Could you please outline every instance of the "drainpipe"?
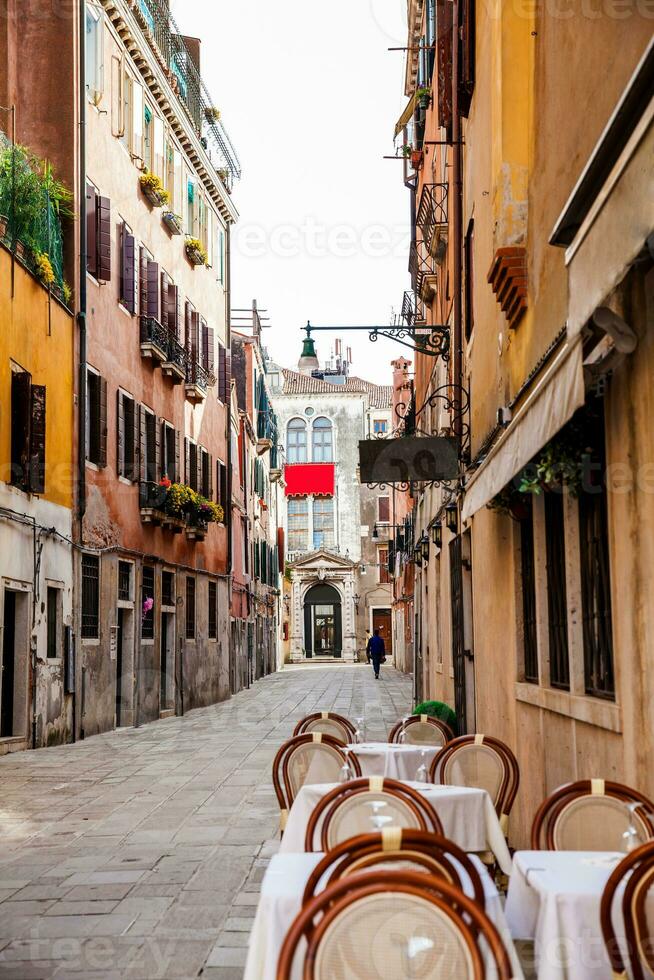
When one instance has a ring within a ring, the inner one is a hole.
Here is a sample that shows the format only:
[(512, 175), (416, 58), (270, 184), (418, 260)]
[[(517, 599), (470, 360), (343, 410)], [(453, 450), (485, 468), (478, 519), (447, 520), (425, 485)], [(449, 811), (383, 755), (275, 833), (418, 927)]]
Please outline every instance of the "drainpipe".
[[(86, 277), (87, 229), (85, 212), (86, 196), (86, 80), (85, 68), (86, 46), (86, 0), (79, 0), (78, 19), (78, 50), (79, 66), (78, 79), (79, 91), (78, 176), (79, 184), (78, 189), (80, 218), (79, 222), (78, 311), (77, 315), (79, 348), (78, 379), (78, 489), (77, 506), (79, 526), (79, 542), (83, 542), (83, 520), (86, 509), (86, 473), (85, 469), (86, 449), (87, 364), (87, 284)], [(72, 694), (72, 742), (77, 740), (77, 683)], [(82, 686), (84, 682), (84, 673), (82, 673)]]
[[(232, 520), (232, 509), (231, 505), (232, 483), (231, 434), (232, 425), (231, 420), (231, 389), (228, 383), (226, 395), (226, 455), (227, 477), (226, 483), (227, 499), (224, 506), (227, 535), (227, 573), (230, 577), (233, 569)], [(231, 352), (231, 235), (230, 231), (231, 226), (227, 223), (225, 238), (225, 294), (226, 316), (226, 348)]]
[[(453, 209), (453, 243), (454, 251), (453, 288), (454, 293), (453, 380), (454, 385), (461, 385), (463, 380), (462, 279), (462, 237), (463, 209), (461, 124), (458, 87), (459, 67), (459, 43), (460, 5), (457, 1), (453, 6), (453, 16), (452, 117), (453, 161), (454, 180)], [(461, 447), (461, 435), (457, 436), (459, 452)], [(455, 398), (460, 399), (461, 394), (455, 394)]]

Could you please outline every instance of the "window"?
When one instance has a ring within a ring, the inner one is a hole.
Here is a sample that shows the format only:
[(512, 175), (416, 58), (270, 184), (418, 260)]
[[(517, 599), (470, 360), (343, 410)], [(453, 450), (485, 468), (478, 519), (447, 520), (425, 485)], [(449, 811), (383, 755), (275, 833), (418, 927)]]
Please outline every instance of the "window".
[(200, 487), (200, 494), (210, 501), (213, 497), (213, 460), (211, 455), (205, 449), (200, 449), (200, 474), (201, 478)]
[(133, 566), (131, 562), (119, 560), (118, 565), (118, 599), (122, 601), (132, 601), (132, 572)]
[(464, 319), (465, 337), (468, 342), (471, 338), (474, 327), (474, 301), (473, 296), (474, 278), (474, 220), (470, 220), (464, 242)]
[(313, 546), (316, 550), (322, 548), (329, 549), (333, 549), (334, 545), (334, 503), (333, 498), (322, 498), (316, 497), (313, 501)]
[(99, 281), (106, 282), (111, 281), (111, 207), (109, 199), (100, 195), (95, 187), (87, 182), (86, 195), (87, 259), (87, 271)]
[(161, 421), (161, 450), (162, 454), (161, 467), (161, 478), (166, 477), (174, 483), (179, 482), (180, 477), (179, 470), (179, 434), (175, 428), (165, 421)]
[(388, 547), (378, 549), (378, 561), (379, 571), (378, 580), (380, 584), (386, 584), (390, 582), (389, 567), (389, 551)]
[(86, 460), (101, 468), (107, 465), (107, 384), (105, 379), (92, 369), (87, 369), (86, 438)]
[(317, 418), (313, 424), (312, 440), (313, 462), (320, 463), (333, 462), (332, 431), (332, 425), (329, 419), (325, 418)]
[(84, 639), (99, 639), (99, 594), (100, 560), (98, 556), (87, 554), (82, 554), (82, 613), (81, 634)]
[(195, 589), (196, 585), (195, 579), (191, 577), (186, 577), (186, 599), (185, 622), (185, 633), (186, 639), (194, 640), (196, 631), (196, 610), (195, 605), (196, 593)]
[(142, 571), (142, 608), (141, 612), (142, 622), (142, 626), (141, 633), (142, 639), (154, 639), (155, 624), (154, 615), (155, 585), (155, 572), (154, 567), (144, 565)]
[(373, 434), (378, 436), (387, 434), (388, 429), (388, 424), (387, 420), (382, 419), (373, 420)]
[(287, 430), (287, 459), (289, 464), (298, 463), (303, 463), (307, 461), (307, 438), (306, 423), (300, 419), (293, 419), (288, 423)]
[(223, 230), (221, 227), (218, 232), (218, 242), (217, 246), (218, 250), (218, 278), (220, 283), (224, 284), (225, 242), (225, 235)]
[(213, 373), (214, 367), (214, 331), (213, 327), (208, 326), (204, 318), (200, 318), (200, 338), (201, 342), (200, 357), (200, 363), (209, 373)]
[(546, 538), (549, 644), (550, 666), (550, 683), (552, 687), (568, 690), (570, 686), (568, 635), (568, 615), (565, 558), (565, 539), (563, 494), (554, 492), (544, 494), (545, 506), (545, 528)]
[(228, 493), (227, 472), (227, 468), (223, 462), (219, 461), (217, 463), (217, 484), (218, 496), (217, 501), (224, 509), (226, 515), (228, 506)]
[(593, 454), (589, 473), (593, 479), (593, 485), (584, 489), (579, 498), (579, 511), (584, 664), (585, 690), (589, 695), (611, 699), (615, 697), (615, 686), (612, 632), (611, 585), (608, 537), (607, 491), (605, 483), (604, 426), (602, 417), (597, 438), (600, 449)]
[(315, 409), (313, 407), (309, 406), (305, 408), (305, 414), (308, 418), (312, 417), (315, 413)]
[(208, 639), (217, 639), (217, 583), (211, 580), (208, 584)]
[(288, 500), (288, 526), (289, 538), (288, 547), (290, 552), (301, 551), (305, 551), (307, 547), (308, 533), (308, 502), (307, 498), (294, 498)]
[(165, 130), (163, 120), (156, 114), (153, 120), (153, 172), (160, 178), (163, 184), (165, 176)]
[(141, 480), (150, 483), (159, 483), (159, 446), (157, 434), (157, 418), (155, 414), (141, 404), (140, 409), (140, 452)]
[(174, 573), (170, 571), (164, 570), (162, 573), (162, 606), (175, 606), (175, 584)]
[(187, 178), (187, 196), (186, 219), (186, 234), (196, 237), (196, 223), (197, 205), (196, 201), (197, 191), (196, 183), (193, 179)]
[(153, 111), (149, 105), (145, 103), (144, 108), (143, 137), (143, 161), (148, 171), (154, 172), (154, 128)]
[(48, 586), (47, 591), (47, 659), (57, 659), (60, 655), (61, 627), (61, 610), (60, 606), (61, 590), (57, 588)]
[(464, 0), (460, 6), (460, 52), (459, 63), (460, 67), (459, 80), (459, 98), (462, 114), (467, 117), (474, 92), (476, 68), (475, 63), (475, 54), (476, 38), (475, 25), (476, 19), (475, 0)]
[(38, 493), (45, 493), (46, 433), (46, 387), (39, 385), (33, 385), (30, 373), (22, 371), (13, 371), (11, 378), (11, 484), (27, 492)]
[(135, 400), (129, 395), (119, 390), (117, 394), (117, 469), (118, 475), (135, 482), (138, 478), (138, 470), (136, 450), (138, 437)]
[(172, 281), (166, 272), (162, 270), (161, 275), (161, 306), (160, 321), (163, 327), (165, 327), (174, 338), (179, 339), (179, 334), (180, 317), (179, 314), (179, 288)]
[(197, 491), (199, 489), (198, 468), (199, 453), (197, 445), (188, 439), (185, 439), (185, 481), (186, 485)]
[(524, 504), (528, 509), (527, 515), (520, 523), (521, 564), (522, 586), (524, 680), (529, 683), (539, 684), (538, 653), (536, 623), (536, 592), (534, 540), (533, 503), (530, 494), (525, 494)]
[(387, 496), (381, 496), (377, 498), (378, 510), (378, 522), (383, 524), (390, 522), (390, 498)]
[(102, 13), (99, 9), (87, 5), (86, 11), (85, 69), (87, 97), (94, 104), (100, 101), (103, 91), (103, 28)]

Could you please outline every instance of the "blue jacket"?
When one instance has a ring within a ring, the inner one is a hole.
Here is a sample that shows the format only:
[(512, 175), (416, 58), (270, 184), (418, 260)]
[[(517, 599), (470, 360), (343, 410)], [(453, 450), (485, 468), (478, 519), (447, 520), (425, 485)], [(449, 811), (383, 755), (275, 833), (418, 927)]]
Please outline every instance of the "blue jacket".
[(368, 642), (367, 652), (370, 657), (373, 658), (381, 657), (385, 655), (385, 647), (384, 640), (379, 636), (373, 635)]

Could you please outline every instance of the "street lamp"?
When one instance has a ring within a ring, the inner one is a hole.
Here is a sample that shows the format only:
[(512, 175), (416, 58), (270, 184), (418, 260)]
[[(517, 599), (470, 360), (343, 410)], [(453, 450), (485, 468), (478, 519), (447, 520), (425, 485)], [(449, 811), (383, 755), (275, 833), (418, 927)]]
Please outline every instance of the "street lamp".
[(418, 543), (421, 549), (421, 556), (425, 563), (428, 563), (429, 559), (429, 539), (427, 535), (423, 533), (423, 535)]
[(358, 610), (360, 602), (360, 598), (362, 598), (357, 594), (353, 595), (353, 599), (356, 609)]
[(373, 527), (372, 539), (373, 541), (377, 541), (379, 539), (379, 535), (378, 526), (376, 522)]
[(414, 548), (413, 554), (413, 558), (416, 565), (420, 567), (422, 566), (422, 552), (420, 543), (417, 543)]
[(442, 523), (439, 521), (433, 524), (432, 523), (430, 530), (431, 530), (432, 540), (437, 549), (442, 549)]
[(446, 526), (452, 533), (457, 534), (458, 532), (458, 523), (459, 519), (458, 514), (458, 506), (456, 502), (450, 502), (445, 509), (445, 520)]

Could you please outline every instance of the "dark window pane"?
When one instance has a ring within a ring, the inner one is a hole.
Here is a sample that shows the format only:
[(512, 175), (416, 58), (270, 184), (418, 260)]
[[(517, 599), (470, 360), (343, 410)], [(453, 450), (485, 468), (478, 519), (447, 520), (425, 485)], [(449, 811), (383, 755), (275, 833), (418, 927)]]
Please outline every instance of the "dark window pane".
[(548, 605), (550, 662), (550, 683), (552, 687), (568, 690), (570, 685), (568, 634), (568, 616), (566, 583), (564, 518), (563, 495), (558, 492), (547, 492), (545, 496), (545, 518), (547, 565)]
[(195, 623), (196, 618), (195, 599), (196, 598), (195, 587), (196, 583), (194, 578), (188, 577), (186, 580), (186, 605), (185, 630), (187, 639), (195, 639), (196, 624)]
[(208, 589), (208, 600), (209, 604), (208, 613), (208, 635), (210, 639), (217, 639), (217, 584), (214, 582), (209, 582)]
[(155, 569), (151, 566), (143, 566), (142, 575), (142, 638), (147, 639), (154, 639), (154, 610), (155, 588)]
[(131, 600), (132, 596), (131, 578), (132, 574), (132, 563), (124, 561), (119, 561), (118, 570), (118, 596), (119, 600), (127, 601)]
[(99, 638), (99, 556), (83, 554), (82, 559), (82, 621), (81, 632), (83, 638), (95, 639)]
[(60, 633), (59, 614), (59, 590), (48, 586), (47, 593), (47, 658), (57, 658), (59, 655), (59, 637)]
[(168, 606), (175, 606), (174, 573), (169, 571), (162, 571), (162, 604)]
[(528, 510), (528, 515), (520, 522), (522, 587), (524, 669), (524, 680), (531, 683), (539, 683), (537, 638), (536, 627), (536, 606), (533, 515), (533, 504), (530, 495), (525, 495), (524, 503)]

